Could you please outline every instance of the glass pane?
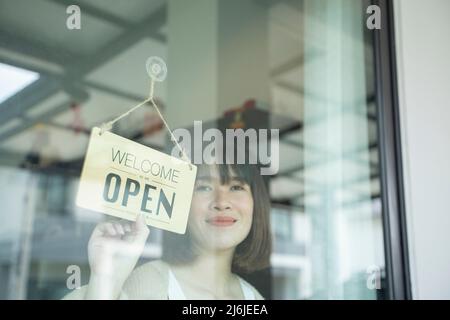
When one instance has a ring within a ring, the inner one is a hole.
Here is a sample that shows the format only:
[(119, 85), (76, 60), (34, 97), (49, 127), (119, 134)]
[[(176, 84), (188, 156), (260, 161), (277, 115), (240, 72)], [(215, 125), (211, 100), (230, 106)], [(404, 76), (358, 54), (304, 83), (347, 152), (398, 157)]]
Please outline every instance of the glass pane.
[(378, 290), (371, 290), (376, 283), (371, 283), (373, 272), (381, 272), (384, 266), (379, 177), (377, 157), (376, 122), (374, 99), (374, 77), (370, 43), (364, 27), (365, 20), (363, 2), (339, 1), (305, 1), (304, 6), (305, 18), (304, 31), (306, 47), (315, 50), (315, 54), (306, 54), (304, 67), (303, 134), (304, 169), (301, 175), (304, 180), (304, 214), (309, 218), (313, 232), (310, 245), (312, 277), (312, 297), (339, 299), (376, 299)]
[[(91, 129), (115, 118), (147, 98), (150, 81), (144, 64), (149, 56), (159, 56), (168, 64), (167, 78), (154, 86), (155, 101), (178, 139), (186, 131), (190, 140), (179, 139), (189, 156), (209, 182), (194, 188), (186, 238), (176, 238), (172, 233), (151, 227), (151, 232), (138, 254), (127, 252), (136, 262), (128, 272), (110, 261), (104, 265), (123, 277), (119, 290), (111, 289), (121, 281), (104, 281), (100, 287), (122, 294), (107, 297), (159, 299), (182, 297), (204, 299), (262, 298), (269, 299), (385, 299), (385, 261), (379, 171), (372, 32), (366, 28), (366, 2), (350, 0), (195, 0), (119, 1), (112, 6), (104, 1), (78, 1), (81, 12), (81, 26), (77, 30), (75, 17), (67, 12), (65, 2), (4, 0), (0, 5), (0, 97), (6, 97), (0, 103), (0, 198), (3, 208), (0, 214), (0, 299), (50, 299), (94, 297), (98, 279), (93, 280), (96, 252), (89, 243), (96, 227), (112, 217), (75, 205)], [(153, 106), (148, 103), (113, 125), (112, 133), (170, 155), (175, 150), (166, 127)], [(225, 131), (241, 129), (251, 137), (235, 145), (246, 157), (243, 164), (205, 166), (204, 154), (213, 137), (205, 138), (209, 129), (218, 129), (223, 139), (223, 156), (230, 157)], [(241, 185), (231, 185), (223, 173), (239, 176)], [(234, 221), (209, 221), (217, 215), (231, 216)], [(174, 257), (182, 248), (189, 250), (180, 263)], [(262, 167), (249, 163), (253, 151)], [(12, 81), (12, 71), (22, 76), (16, 81)], [(199, 163), (195, 155), (200, 150)]]

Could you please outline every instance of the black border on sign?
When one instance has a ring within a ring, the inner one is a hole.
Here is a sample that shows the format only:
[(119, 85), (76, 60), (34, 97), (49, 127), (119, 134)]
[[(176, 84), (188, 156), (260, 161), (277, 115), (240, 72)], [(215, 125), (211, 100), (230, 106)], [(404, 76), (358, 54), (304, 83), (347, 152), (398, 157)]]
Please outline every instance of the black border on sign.
[(412, 299), (407, 238), (402, 161), (399, 112), (395, 37), (393, 0), (371, 0), (372, 4), (379, 6), (381, 10), (381, 30), (373, 30), (374, 34), (373, 38), (376, 82), (375, 96), (377, 109), (377, 126), (379, 146), (379, 160), (381, 172), (380, 176), (385, 254), (387, 288), (387, 299)]

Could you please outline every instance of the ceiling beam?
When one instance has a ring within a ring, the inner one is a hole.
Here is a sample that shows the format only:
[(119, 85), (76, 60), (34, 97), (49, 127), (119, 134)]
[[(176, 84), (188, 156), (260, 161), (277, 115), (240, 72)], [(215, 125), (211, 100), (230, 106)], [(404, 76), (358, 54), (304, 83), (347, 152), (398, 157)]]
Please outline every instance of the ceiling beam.
[(68, 61), (77, 61), (81, 58), (74, 54), (60, 47), (49, 46), (39, 42), (32, 38), (29, 39), (19, 35), (10, 33), (4, 30), (0, 30), (0, 47), (8, 49), (26, 56), (32, 57), (36, 59), (46, 61), (61, 66), (67, 65)]
[(73, 5), (79, 5), (82, 15), (86, 14), (90, 16), (101, 20), (108, 23), (124, 29), (127, 29), (131, 27), (131, 25), (128, 21), (108, 12), (101, 9), (93, 5), (88, 2), (79, 3), (75, 3), (75, 1), (71, 0), (46, 0), (60, 6), (67, 7)]
[(304, 58), (303, 54), (300, 54), (272, 69), (270, 74), (272, 78), (275, 78), (293, 70), (298, 67), (302, 66), (304, 62)]
[[(117, 38), (112, 40), (96, 53), (88, 57), (79, 60), (66, 70), (66, 74), (61, 78), (55, 78), (43, 76), (38, 80), (12, 97), (0, 104), (0, 125), (1, 125), (17, 117), (22, 116), (30, 109), (57, 92), (61, 90), (70, 91), (71, 85), (83, 81), (83, 79), (88, 73), (106, 63), (119, 54), (131, 47), (142, 38), (151, 34), (162, 27), (166, 20), (167, 14), (167, 5), (164, 4), (149, 15), (141, 22), (133, 26)], [(69, 108), (73, 102), (69, 101), (46, 113), (45, 117), (41, 117), (30, 119), (26, 118), (21, 125), (5, 132), (0, 135), (0, 141), (12, 136), (30, 127), (36, 123), (51, 119), (59, 113)]]
[(146, 97), (132, 93), (116, 88), (112, 87), (92, 81), (86, 80), (85, 80), (81, 82), (81, 84), (89, 88), (93, 89), (123, 98), (139, 102), (143, 101), (147, 99), (147, 97)]
[(75, 78), (80, 78), (109, 61), (120, 53), (132, 47), (136, 43), (143, 38), (154, 33), (154, 31), (160, 29), (166, 21), (167, 17), (167, 5), (163, 5), (157, 9), (142, 21), (138, 23), (116, 38), (110, 41), (94, 55), (81, 63), (70, 71), (71, 74), (75, 75)]
[[(21, 124), (6, 131), (0, 134), (0, 141), (3, 141), (16, 135), (38, 123), (44, 123), (58, 114), (70, 108), (73, 103), (72, 101), (68, 101), (56, 105), (55, 107), (48, 111), (38, 116), (31, 119), (29, 118), (24, 118)], [(79, 103), (84, 102), (83, 100)]]
[(60, 88), (60, 84), (54, 79), (42, 77), (37, 80), (5, 101), (0, 106), (0, 126), (17, 117), (22, 117), (29, 108), (38, 104), (51, 95)]
[(86, 89), (92, 89), (117, 96), (118, 97), (135, 101), (142, 101), (148, 98), (146, 97), (132, 93), (116, 88), (90, 80), (81, 80), (79, 81), (76, 79), (71, 80), (66, 76), (62, 74), (53, 72), (22, 61), (16, 61), (13, 57), (13, 59), (4, 57), (0, 51), (0, 63), (3, 63), (20, 68), (32, 71), (38, 73), (46, 78), (54, 78), (56, 81), (68, 83), (75, 83), (75, 82), (79, 85), (86, 87)]
[[(123, 29), (130, 29), (134, 27), (134, 23), (131, 23), (127, 20), (103, 10), (87, 2), (77, 5), (80, 7), (82, 14), (86, 13), (88, 15)], [(153, 31), (146, 36), (163, 43), (165, 43), (168, 41), (164, 35), (160, 34), (158, 30), (151, 30)], [(47, 0), (59, 5), (67, 7), (74, 4), (74, 0)]]

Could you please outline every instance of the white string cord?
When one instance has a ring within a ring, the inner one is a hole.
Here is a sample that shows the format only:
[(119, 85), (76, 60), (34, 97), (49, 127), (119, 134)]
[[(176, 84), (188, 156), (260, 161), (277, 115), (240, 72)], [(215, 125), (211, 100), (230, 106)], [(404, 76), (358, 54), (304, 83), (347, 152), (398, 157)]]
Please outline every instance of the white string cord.
[(151, 79), (149, 97), (145, 100), (132, 108), (126, 112), (122, 114), (110, 121), (101, 125), (100, 135), (107, 131), (111, 130), (114, 124), (118, 121), (127, 116), (139, 108), (147, 103), (151, 102), (152, 106), (154, 107), (170, 134), (172, 142), (177, 146), (180, 151), (182, 155), (183, 160), (189, 163), (190, 170), (192, 169), (191, 162), (185, 153), (183, 148), (179, 144), (177, 140), (173, 134), (172, 131), (161, 113), (158, 107), (153, 98), (154, 88), (154, 81), (155, 80)]

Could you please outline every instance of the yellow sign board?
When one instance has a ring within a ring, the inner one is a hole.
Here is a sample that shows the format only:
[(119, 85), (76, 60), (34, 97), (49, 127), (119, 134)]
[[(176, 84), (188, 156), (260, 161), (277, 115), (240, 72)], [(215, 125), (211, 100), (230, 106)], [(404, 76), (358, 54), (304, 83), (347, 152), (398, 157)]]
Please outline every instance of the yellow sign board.
[(196, 166), (107, 131), (102, 133), (100, 128), (95, 127), (92, 131), (90, 140), (82, 171), (76, 202), (78, 206), (128, 220), (135, 221), (139, 214), (144, 215), (147, 224), (162, 229), (183, 234), (186, 229), (197, 170)]

